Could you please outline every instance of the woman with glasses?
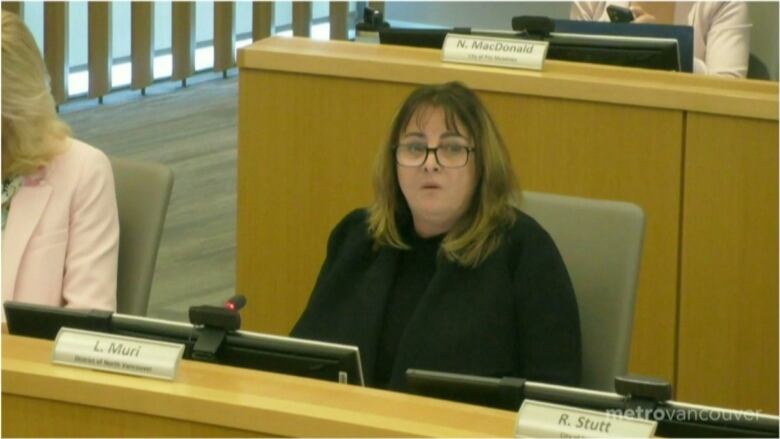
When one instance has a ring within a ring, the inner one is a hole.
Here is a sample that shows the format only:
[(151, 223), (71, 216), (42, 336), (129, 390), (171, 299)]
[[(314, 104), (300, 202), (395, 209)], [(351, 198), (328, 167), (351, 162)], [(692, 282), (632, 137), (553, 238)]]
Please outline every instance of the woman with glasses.
[(512, 376), (537, 381), (576, 385), (580, 376), (580, 337), (577, 304), (567, 270), (552, 239), (538, 223), (517, 209), (519, 191), (506, 149), (490, 115), (476, 95), (460, 83), (421, 86), (405, 100), (393, 122), (387, 144), (380, 150), (374, 174), (375, 202), (368, 208), (353, 211), (340, 222), (329, 237), (327, 256), (306, 309), (292, 332), (292, 336), (356, 345), (360, 348), (366, 384), (377, 387), (404, 390), (406, 369), (413, 368), (496, 377)]

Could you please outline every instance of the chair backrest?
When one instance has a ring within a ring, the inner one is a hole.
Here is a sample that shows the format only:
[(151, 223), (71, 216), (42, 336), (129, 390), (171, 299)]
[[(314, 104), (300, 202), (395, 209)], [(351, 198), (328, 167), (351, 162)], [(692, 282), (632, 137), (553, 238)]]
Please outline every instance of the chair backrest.
[(755, 54), (751, 53), (749, 56), (748, 65), (747, 78), (751, 79), (770, 80), (771, 76), (768, 68), (766, 64)]
[(636, 289), (641, 256), (644, 228), (644, 213), (639, 206), (625, 202), (607, 201), (529, 192), (525, 192), (521, 209), (538, 221), (551, 235), (561, 253), (572, 280), (579, 307), (582, 342), (582, 387), (614, 392), (614, 377), (627, 372), (633, 321)]
[(112, 157), (111, 161), (114, 175), (120, 225), (120, 234), (117, 291), (117, 312), (146, 316), (159, 245), (173, 183), (173, 173), (169, 167), (159, 164)]

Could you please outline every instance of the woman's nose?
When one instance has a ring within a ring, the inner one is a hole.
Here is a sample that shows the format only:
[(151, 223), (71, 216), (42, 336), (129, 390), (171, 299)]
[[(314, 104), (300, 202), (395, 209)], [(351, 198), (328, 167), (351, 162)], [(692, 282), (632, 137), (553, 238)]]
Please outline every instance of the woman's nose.
[(435, 148), (429, 150), (426, 158), (424, 164), (423, 162), (423, 167), (426, 172), (434, 172), (439, 171), (440, 167), (436, 157), (436, 153), (437, 149)]

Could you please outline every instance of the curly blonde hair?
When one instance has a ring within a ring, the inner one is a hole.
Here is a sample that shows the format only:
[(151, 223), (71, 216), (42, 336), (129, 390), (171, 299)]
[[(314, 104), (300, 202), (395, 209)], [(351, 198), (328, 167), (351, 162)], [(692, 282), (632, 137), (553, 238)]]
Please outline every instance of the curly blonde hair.
[(447, 259), (469, 267), (476, 267), (500, 246), (502, 238), (502, 231), (514, 223), (520, 199), (519, 185), (510, 163), (509, 155), (501, 136), (487, 110), (476, 94), (461, 83), (452, 82), (444, 84), (423, 86), (413, 91), (402, 105), (395, 117), (386, 143), (380, 150), (375, 164), (374, 177), (375, 201), (369, 209), (369, 229), (377, 247), (386, 246), (402, 249), (410, 248), (402, 239), (398, 224), (411, 214), (407, 203), (400, 189), (393, 147), (398, 143), (401, 133), (419, 108), (430, 106), (443, 108), (448, 128), (458, 131), (459, 124), (465, 129), (472, 139), (476, 148), (477, 187), (468, 210), (447, 234), (442, 242), (441, 251)]
[(40, 52), (32, 35), (20, 18), (16, 14), (2, 10), (2, 175), (3, 179), (32, 173), (44, 166), (65, 149), (67, 144), (64, 140), (71, 134), (70, 128), (57, 116), (55, 103), (50, 91), (49, 76)]

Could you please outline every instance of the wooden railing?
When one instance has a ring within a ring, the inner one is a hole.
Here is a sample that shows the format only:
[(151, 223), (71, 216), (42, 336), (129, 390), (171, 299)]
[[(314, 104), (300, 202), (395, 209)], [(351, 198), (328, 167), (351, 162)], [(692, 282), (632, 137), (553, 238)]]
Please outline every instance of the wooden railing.
[[(46, 1), (44, 5), (44, 17), (43, 54), (51, 79), (51, 88), (55, 101), (59, 105), (68, 101), (68, 85), (69, 63), (68, 30), (69, 2)], [(89, 80), (87, 95), (102, 102), (102, 97), (111, 91), (111, 69), (113, 60), (111, 46), (111, 17), (113, 6), (110, 2), (88, 2), (88, 58)], [(145, 94), (145, 89), (153, 83), (154, 35), (154, 2), (132, 1), (131, 6), (131, 79), (130, 88)], [(173, 1), (171, 13), (171, 26), (172, 80), (180, 80), (185, 87), (187, 79), (195, 73), (195, 51), (196, 47), (195, 20), (195, 2), (185, 2)], [(235, 2), (214, 1), (214, 71), (221, 71), (225, 77), (228, 69), (236, 66), (235, 51), (236, 42), (235, 21)], [(252, 38), (255, 41), (273, 34), (275, 2), (253, 2), (252, 13)], [(330, 1), (329, 5), (330, 39), (346, 40), (348, 35), (348, 2)], [(312, 19), (312, 1), (297, 1), (292, 3), (292, 28), (294, 36), (310, 37)], [(24, 10), (24, 2), (2, 2), (2, 9), (22, 15)], [(383, 11), (385, 2), (368, 2), (370, 7)]]

